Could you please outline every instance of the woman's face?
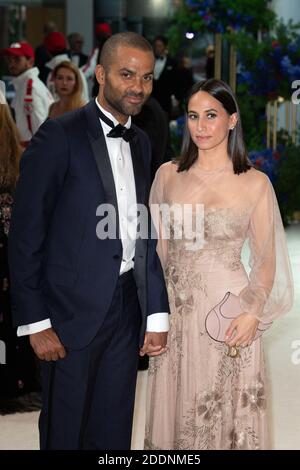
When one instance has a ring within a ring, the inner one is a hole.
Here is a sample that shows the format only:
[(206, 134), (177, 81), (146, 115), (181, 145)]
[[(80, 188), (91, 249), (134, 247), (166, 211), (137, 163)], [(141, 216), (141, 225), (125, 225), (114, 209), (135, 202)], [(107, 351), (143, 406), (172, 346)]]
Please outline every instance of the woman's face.
[(56, 74), (54, 81), (56, 91), (59, 97), (70, 96), (74, 91), (76, 83), (76, 77), (73, 71), (69, 70), (68, 68), (62, 67), (60, 68), (59, 68)]
[(229, 131), (236, 125), (237, 119), (237, 113), (233, 113), (230, 117), (219, 101), (214, 98), (208, 93), (203, 91), (199, 91), (190, 98), (188, 105), (188, 127), (191, 137), (191, 138), (199, 150), (209, 150), (224, 147), (227, 153), (227, 146)]

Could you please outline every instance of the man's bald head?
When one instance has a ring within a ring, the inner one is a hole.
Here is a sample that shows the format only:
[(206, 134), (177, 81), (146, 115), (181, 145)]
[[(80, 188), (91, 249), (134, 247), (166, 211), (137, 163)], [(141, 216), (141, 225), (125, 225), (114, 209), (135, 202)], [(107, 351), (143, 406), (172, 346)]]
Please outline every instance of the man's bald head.
[(100, 57), (100, 65), (103, 65), (104, 70), (108, 70), (111, 64), (114, 60), (117, 54), (117, 49), (121, 46), (129, 47), (138, 49), (143, 51), (152, 53), (153, 55), (153, 50), (151, 45), (144, 37), (137, 33), (126, 31), (128, 32), (123, 32), (112, 35), (109, 39), (107, 39), (103, 46)]

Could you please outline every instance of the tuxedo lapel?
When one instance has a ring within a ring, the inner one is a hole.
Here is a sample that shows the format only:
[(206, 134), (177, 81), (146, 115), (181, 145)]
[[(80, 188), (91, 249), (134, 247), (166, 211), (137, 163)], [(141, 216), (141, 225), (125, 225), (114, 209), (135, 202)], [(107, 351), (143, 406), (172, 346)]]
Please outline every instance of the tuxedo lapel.
[(136, 135), (132, 141), (130, 141), (130, 145), (132, 160), (134, 174), (135, 180), (136, 192), (137, 204), (145, 204), (146, 195), (145, 190), (145, 174), (142, 157), (141, 152), (140, 144)]
[(117, 198), (114, 179), (107, 148), (105, 139), (96, 109), (96, 105), (92, 100), (85, 108), (88, 124), (87, 133), (92, 148), (93, 154), (103, 186), (105, 194), (105, 202), (114, 206), (116, 213), (116, 232), (118, 238), (119, 236), (119, 219)]

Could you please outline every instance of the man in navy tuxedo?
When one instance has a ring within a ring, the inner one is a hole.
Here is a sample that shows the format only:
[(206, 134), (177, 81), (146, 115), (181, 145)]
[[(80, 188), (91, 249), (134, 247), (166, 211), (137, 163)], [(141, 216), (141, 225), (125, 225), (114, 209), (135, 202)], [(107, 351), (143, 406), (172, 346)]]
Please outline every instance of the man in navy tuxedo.
[(153, 91), (152, 95), (159, 103), (165, 112), (168, 118), (168, 122), (171, 118), (172, 110), (172, 95), (176, 95), (176, 62), (169, 55), (167, 49), (168, 42), (166, 37), (162, 36), (157, 36), (153, 42), (153, 46), (156, 59), (155, 62), (154, 72)]
[[(39, 420), (41, 449), (128, 449), (130, 444), (139, 348), (141, 354), (157, 355), (165, 352), (168, 326), (168, 301), (161, 267), (156, 251), (156, 241), (149, 236), (137, 237), (139, 221), (138, 213), (129, 209), (139, 204), (147, 205), (150, 183), (151, 146), (146, 134), (131, 123), (131, 116), (137, 114), (151, 93), (153, 76), (154, 58), (150, 44), (137, 33), (127, 32), (114, 35), (104, 45), (96, 74), (100, 87), (99, 96), (85, 107), (43, 124), (23, 156), (12, 218), (9, 246), (14, 321), (20, 335), (29, 334), (31, 344), (41, 363), (43, 394), (43, 406)], [(106, 238), (100, 228), (114, 221), (114, 217), (107, 217), (106, 208), (112, 208), (116, 214), (114, 235)]]

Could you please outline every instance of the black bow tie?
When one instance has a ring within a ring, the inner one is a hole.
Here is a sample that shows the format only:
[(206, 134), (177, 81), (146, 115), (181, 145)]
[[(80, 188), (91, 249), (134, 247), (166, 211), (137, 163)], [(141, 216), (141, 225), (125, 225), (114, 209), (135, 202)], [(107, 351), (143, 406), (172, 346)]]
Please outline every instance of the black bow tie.
[(97, 105), (98, 112), (101, 120), (113, 129), (107, 134), (107, 137), (116, 138), (122, 138), (127, 142), (128, 142), (134, 138), (136, 134), (135, 130), (132, 128), (126, 128), (126, 127), (119, 124), (115, 127), (114, 124), (100, 109)]
[(136, 134), (133, 128), (126, 128), (126, 127), (121, 125), (121, 124), (116, 125), (118, 126), (113, 127), (111, 131), (107, 134), (107, 137), (117, 138), (119, 137), (123, 138), (126, 142), (128, 142), (133, 139)]

